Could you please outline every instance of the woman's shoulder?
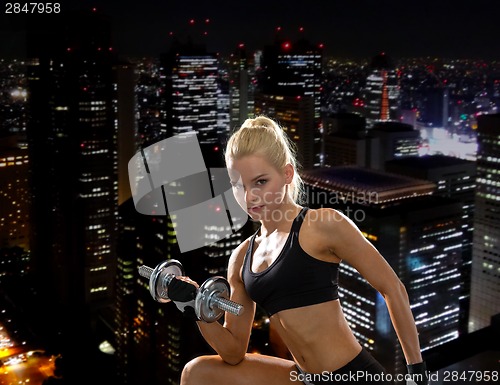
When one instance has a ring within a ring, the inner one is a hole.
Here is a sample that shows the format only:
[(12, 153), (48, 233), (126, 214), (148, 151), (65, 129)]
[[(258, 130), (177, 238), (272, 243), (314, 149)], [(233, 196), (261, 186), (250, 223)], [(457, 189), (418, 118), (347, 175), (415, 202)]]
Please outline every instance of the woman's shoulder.
[(347, 242), (352, 243), (360, 236), (363, 237), (361, 232), (355, 223), (349, 216), (338, 210), (331, 208), (318, 208), (320, 209), (309, 210), (311, 211), (306, 217), (308, 233), (315, 238), (316, 242), (322, 246), (326, 245), (330, 249), (335, 249), (338, 245), (343, 245)]
[(335, 209), (331, 208), (319, 208), (315, 209), (309, 208), (304, 220), (309, 226), (315, 230), (320, 230), (326, 227), (334, 227), (345, 220), (345, 215), (339, 211)]
[(318, 208), (316, 209), (309, 209), (304, 221), (306, 231), (306, 238), (310, 238), (310, 242), (316, 243), (316, 247), (322, 250), (325, 249), (331, 249), (334, 245), (342, 240), (346, 228), (350, 226), (350, 220), (341, 211), (331, 208)]
[(229, 259), (228, 270), (233, 269), (237, 270), (239, 271), (243, 264), (244, 258), (247, 251), (250, 245), (253, 235), (251, 235), (242, 242), (233, 250)]

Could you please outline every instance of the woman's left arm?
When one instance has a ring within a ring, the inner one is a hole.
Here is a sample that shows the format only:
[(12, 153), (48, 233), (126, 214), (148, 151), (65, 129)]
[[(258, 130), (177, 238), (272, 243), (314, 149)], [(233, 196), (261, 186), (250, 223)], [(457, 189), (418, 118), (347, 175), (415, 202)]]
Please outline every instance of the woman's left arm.
[(321, 221), (321, 232), (327, 241), (330, 252), (356, 269), (384, 298), (395, 330), (403, 350), (408, 365), (422, 362), (418, 333), (410, 306), (408, 295), (405, 287), (390, 265), (378, 251), (363, 235), (354, 223), (342, 213), (332, 209), (318, 209), (326, 215), (320, 215)]

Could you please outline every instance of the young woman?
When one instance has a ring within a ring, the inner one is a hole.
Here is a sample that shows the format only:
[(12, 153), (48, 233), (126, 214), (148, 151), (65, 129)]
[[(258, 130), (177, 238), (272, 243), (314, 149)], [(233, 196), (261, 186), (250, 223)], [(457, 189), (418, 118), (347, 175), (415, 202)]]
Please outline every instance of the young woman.
[[(338, 268), (342, 261), (348, 262), (384, 297), (410, 372), (425, 373), (425, 365), (422, 361), (417, 331), (405, 288), (390, 266), (380, 254), (364, 237), (352, 221), (338, 211), (328, 208), (314, 210), (298, 205), (302, 187), (302, 182), (297, 170), (294, 146), (284, 131), (275, 121), (263, 116), (247, 120), (229, 139), (225, 152), (225, 159), (237, 201), (253, 220), (261, 223), (259, 230), (234, 250), (228, 264), (228, 278), (231, 288), (231, 299), (243, 305), (246, 311), (238, 317), (226, 312), (224, 324), (197, 322), (202, 335), (218, 354), (199, 357), (189, 362), (182, 372), (181, 385), (225, 384), (229, 385), (347, 383), (364, 383), (385, 384), (392, 383), (384, 369), (357, 341), (344, 317), (338, 295)], [(269, 313), (271, 323), (291, 353), (293, 361), (275, 357), (247, 353), (249, 340), (257, 302)], [(198, 285), (187, 277), (180, 277), (168, 295), (174, 300), (186, 300), (185, 291), (193, 291)]]

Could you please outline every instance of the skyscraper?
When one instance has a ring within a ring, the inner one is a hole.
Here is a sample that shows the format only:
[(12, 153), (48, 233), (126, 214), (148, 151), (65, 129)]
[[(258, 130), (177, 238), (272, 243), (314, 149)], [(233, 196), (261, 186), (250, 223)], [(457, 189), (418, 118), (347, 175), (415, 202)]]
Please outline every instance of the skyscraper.
[(295, 96), (297, 97), (260, 94), (255, 95), (255, 113), (258, 115), (264, 115), (271, 116), (279, 122), (289, 137), (295, 144), (297, 148), (298, 161), (303, 169), (310, 169), (314, 167), (317, 154), (315, 151), (314, 132), (312, 128), (314, 124), (313, 116), (314, 106), (312, 97), (307, 97)]
[(229, 78), (230, 100), (231, 107), (230, 114), (230, 129), (238, 127), (249, 117), (249, 100), (253, 100), (253, 93), (251, 92), (250, 85), (251, 79), (249, 58), (244, 44), (239, 44), (237, 50), (233, 53), (229, 59)]
[[(116, 98), (114, 89), (113, 68), (115, 57), (111, 44), (110, 23), (108, 17), (91, 10), (66, 14), (64, 18), (55, 19), (46, 24), (32, 24), (28, 39), (28, 53), (31, 64), (28, 69), (30, 116), (27, 130), (29, 145), (32, 191), (32, 250), (41, 289), (52, 300), (47, 323), (57, 330), (51, 341), (65, 354), (68, 369), (74, 369), (78, 364), (79, 349), (93, 349), (96, 329), (103, 313), (112, 303), (115, 290), (117, 210), (118, 191), (117, 178), (117, 129), (115, 125), (115, 112)], [(70, 370), (72, 382), (85, 381), (79, 372)]]
[(491, 317), (500, 312), (500, 209), (500, 113), (490, 115), (479, 115), (478, 120), (478, 137), (477, 170), (475, 206), (471, 290), (469, 328), (470, 332), (483, 328), (489, 325), (491, 321)]
[(434, 127), (442, 127), (446, 129), (448, 125), (449, 95), (449, 89), (440, 83), (439, 86), (429, 87), (422, 90), (422, 96), (420, 100), (419, 117), (419, 121), (423, 123), (432, 125)]
[(135, 94), (135, 89), (137, 82), (135, 72), (136, 67), (132, 63), (122, 62), (114, 65), (114, 70), (116, 86), (117, 135), (118, 171), (118, 205), (122, 204), (131, 197), (130, 185), (128, 175), (128, 163), (130, 159), (136, 152), (137, 144), (138, 127), (136, 118), (137, 114), (137, 98)]
[(386, 171), (416, 178), (430, 180), (437, 185), (435, 195), (457, 199), (462, 205), (463, 232), (462, 243), (461, 283), (460, 306), (460, 334), (467, 334), (469, 313), (472, 254), (472, 247), (474, 224), (474, 201), (476, 182), (476, 163), (454, 157), (439, 155), (431, 156), (413, 156), (392, 160), (385, 163)]
[(29, 210), (30, 199), (28, 177), (28, 153), (26, 148), (19, 148), (17, 141), (17, 135), (11, 135), (4, 137), (0, 134), (0, 284), (21, 282), (20, 278), (29, 274), (32, 270), (30, 254), (30, 233)]
[(400, 94), (397, 73), (389, 57), (384, 53), (380, 53), (373, 58), (370, 65), (370, 72), (366, 80), (366, 85), (364, 90), (365, 108), (365, 115), (367, 122), (367, 128), (370, 129), (376, 122), (393, 121), (399, 121), (400, 99)]
[(387, 121), (383, 122), (375, 122), (369, 132), (371, 139), (369, 142), (369, 161), (371, 162), (366, 165), (371, 168), (383, 170), (385, 166), (385, 162), (389, 160), (418, 155), (418, 150), (420, 142), (420, 133), (408, 124), (392, 121)]
[(162, 93), (163, 98), (162, 123), (162, 138), (170, 137), (179, 134), (192, 131), (197, 132), (199, 143), (219, 143), (224, 133), (218, 130), (226, 131), (227, 127), (219, 128), (217, 123), (218, 61), (216, 54), (207, 52), (206, 47), (192, 42), (182, 43), (175, 41), (166, 54), (162, 55), (160, 72), (163, 85)]
[(258, 93), (277, 100), (284, 97), (293, 98), (309, 98), (313, 106), (310, 117), (306, 117), (308, 122), (300, 122), (308, 130), (312, 132), (313, 144), (314, 158), (311, 167), (317, 167), (323, 162), (322, 145), (321, 99), (322, 63), (322, 44), (315, 45), (303, 38), (294, 41), (281, 38), (277, 38), (274, 44), (266, 46), (263, 52), (261, 66), (258, 75)]
[(28, 177), (28, 153), (26, 149), (18, 148), (16, 135), (12, 135), (8, 137), (0, 137), (0, 248), (9, 247), (19, 247), (26, 250), (30, 249), (29, 242), (30, 229), (29, 218), (29, 207), (30, 201)]
[(327, 130), (325, 134), (325, 153), (327, 165), (356, 165), (380, 170), (384, 169), (385, 162), (394, 159), (417, 155), (421, 135), (408, 124), (394, 121), (376, 122), (368, 132), (366, 131), (365, 118), (356, 114), (340, 113), (325, 119)]
[(198, 264), (203, 264), (207, 259), (200, 250), (198, 259), (192, 255), (180, 255), (176, 244), (175, 233), (172, 223), (168, 217), (156, 216), (147, 216), (137, 213), (131, 199), (120, 206), (120, 213), (122, 220), (119, 248), (120, 270), (118, 280), (116, 346), (118, 380), (120, 384), (178, 384), (183, 365), (193, 356), (208, 353), (207, 346), (198, 331), (195, 323), (187, 321), (173, 303), (158, 303), (151, 297), (148, 280), (138, 275), (138, 267), (144, 264), (153, 268), (158, 264), (168, 259), (176, 259), (181, 261), (187, 275), (201, 284), (208, 275), (201, 275), (194, 268)]

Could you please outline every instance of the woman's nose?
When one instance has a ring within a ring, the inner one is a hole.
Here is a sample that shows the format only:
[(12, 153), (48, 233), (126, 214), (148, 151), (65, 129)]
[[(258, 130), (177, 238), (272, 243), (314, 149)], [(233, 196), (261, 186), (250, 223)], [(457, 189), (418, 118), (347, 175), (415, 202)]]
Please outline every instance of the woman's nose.
[(248, 203), (256, 202), (256, 201), (258, 198), (254, 191), (251, 190), (253, 189), (245, 189), (245, 201)]

